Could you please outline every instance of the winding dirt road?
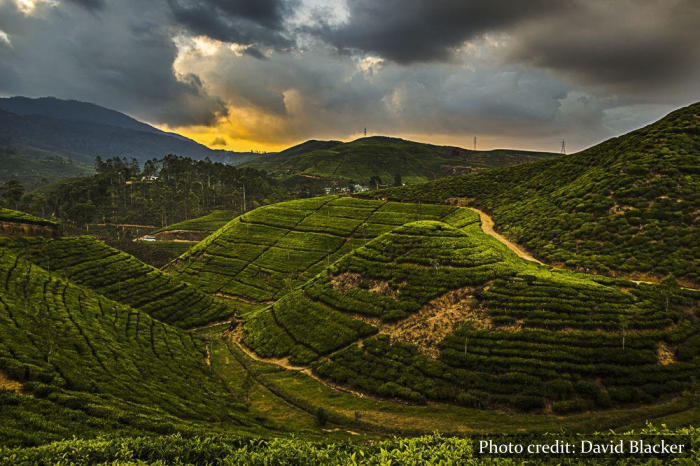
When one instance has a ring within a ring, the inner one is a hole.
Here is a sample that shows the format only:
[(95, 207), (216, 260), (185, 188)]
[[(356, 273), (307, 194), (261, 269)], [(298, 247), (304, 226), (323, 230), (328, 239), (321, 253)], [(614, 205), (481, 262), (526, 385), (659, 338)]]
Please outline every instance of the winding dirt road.
[(514, 243), (513, 243), (498, 233), (494, 229), (494, 221), (488, 214), (478, 209), (469, 206), (468, 208), (478, 213), (480, 217), (482, 230), (487, 234), (495, 238), (500, 242), (507, 246), (510, 250), (517, 254), (521, 258), (541, 265), (545, 265), (544, 263), (538, 260)]

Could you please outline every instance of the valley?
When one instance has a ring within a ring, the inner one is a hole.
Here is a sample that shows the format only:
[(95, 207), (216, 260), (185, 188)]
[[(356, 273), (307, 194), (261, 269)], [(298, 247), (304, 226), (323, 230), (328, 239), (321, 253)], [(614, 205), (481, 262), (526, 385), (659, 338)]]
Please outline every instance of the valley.
[[(576, 164), (587, 153), (351, 196), (334, 194), (272, 203), (245, 211), (222, 210), (159, 228), (142, 224), (88, 225), (87, 232), (115, 228), (130, 246), (108, 245), (93, 236), (62, 230), (57, 222), (11, 209), (2, 209), (0, 328), (0, 400), (7, 423), (0, 431), (0, 440), (14, 452), (34, 454), (31, 447), (64, 439), (69, 430), (86, 439), (107, 433), (116, 439), (158, 435), (170, 443), (172, 434), (213, 439), (215, 435), (272, 439), (294, 433), (303, 437), (302, 446), (321, 438), (363, 444), (395, 435), (418, 436), (434, 432), (452, 436), (525, 432), (534, 435), (564, 430), (577, 433), (645, 428), (648, 422), (680, 429), (698, 420), (694, 375), (698, 372), (698, 292), (687, 264), (693, 256), (672, 262), (669, 276), (645, 274), (630, 261), (613, 264), (602, 254), (582, 257), (612, 265), (606, 270), (585, 269), (575, 260), (553, 261), (552, 247), (518, 240), (506, 211), (488, 196), (472, 197), (473, 190), (519, 173), (546, 172), (548, 164)], [(676, 214), (654, 220), (657, 233), (693, 228), (684, 214), (694, 203), (692, 192), (680, 185)], [(634, 147), (641, 134), (671, 125), (682, 140), (696, 131), (680, 123), (689, 113), (682, 111), (618, 144)], [(601, 251), (614, 251), (628, 229), (599, 237)], [(126, 252), (132, 248), (154, 261), (156, 247), (169, 250), (159, 269)], [(590, 175), (576, 172), (562, 191)], [(646, 230), (656, 212), (652, 209), (639, 228)], [(601, 211), (596, 222), (616, 221)], [(35, 419), (29, 430), (22, 419)]]

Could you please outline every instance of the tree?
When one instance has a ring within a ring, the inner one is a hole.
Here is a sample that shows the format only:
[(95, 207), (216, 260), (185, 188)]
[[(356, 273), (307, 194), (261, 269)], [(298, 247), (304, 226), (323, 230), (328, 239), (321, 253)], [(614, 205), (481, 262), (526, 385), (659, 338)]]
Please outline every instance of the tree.
[(380, 184), (382, 184), (382, 181), (380, 177), (376, 175), (375, 175), (371, 177), (369, 181), (370, 185), (374, 185), (375, 187), (375, 189), (379, 189)]
[(395, 187), (399, 187), (403, 185), (402, 178), (401, 174), (398, 173), (394, 175), (394, 185)]
[(24, 195), (24, 188), (16, 179), (12, 179), (3, 184), (2, 190), (2, 197), (4, 205), (16, 209), (19, 207), (19, 203)]

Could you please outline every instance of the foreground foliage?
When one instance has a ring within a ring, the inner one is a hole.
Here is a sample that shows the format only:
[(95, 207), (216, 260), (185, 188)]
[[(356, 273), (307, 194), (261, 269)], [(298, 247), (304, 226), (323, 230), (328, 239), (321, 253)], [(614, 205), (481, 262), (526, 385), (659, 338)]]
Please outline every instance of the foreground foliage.
[[(406, 465), (439, 464), (451, 465), (462, 464), (522, 464), (523, 458), (505, 458), (495, 459), (481, 458), (475, 452), (477, 439), (445, 437), (437, 434), (413, 438), (403, 438), (367, 443), (335, 442), (322, 442), (291, 438), (277, 438), (268, 440), (243, 438), (205, 437), (184, 438), (178, 435), (153, 438), (146, 437), (118, 439), (74, 440), (59, 442), (42, 447), (26, 449), (0, 450), (0, 461), (15, 464), (32, 464), (51, 463), (59, 459), (65, 463), (82, 464), (108, 463), (113, 464), (133, 464), (143, 462), (151, 464), (193, 464), (248, 465), (288, 464), (301, 465), (380, 465), (399, 464)], [(648, 426), (635, 434), (640, 435), (662, 435), (691, 441), (691, 454), (685, 458), (670, 458), (663, 460), (668, 464), (696, 464), (700, 459), (697, 448), (700, 441), (700, 434), (696, 428), (671, 429)], [(539, 458), (537, 463), (554, 464), (599, 464), (602, 460), (569, 457)], [(622, 459), (608, 460), (618, 464), (660, 464), (658, 459)], [(523, 441), (541, 442), (545, 437), (524, 437)]]

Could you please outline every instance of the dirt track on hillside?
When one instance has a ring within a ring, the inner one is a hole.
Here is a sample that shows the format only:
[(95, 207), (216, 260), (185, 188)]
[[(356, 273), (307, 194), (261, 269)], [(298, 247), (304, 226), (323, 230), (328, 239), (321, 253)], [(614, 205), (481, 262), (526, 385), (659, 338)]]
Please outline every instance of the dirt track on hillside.
[(511, 242), (494, 230), (494, 221), (489, 215), (482, 211), (472, 207), (468, 208), (478, 213), (481, 219), (481, 225), (483, 232), (495, 238), (500, 242), (507, 246), (510, 250), (517, 254), (520, 258), (537, 263), (541, 265), (547, 265), (538, 260), (514, 243)]

